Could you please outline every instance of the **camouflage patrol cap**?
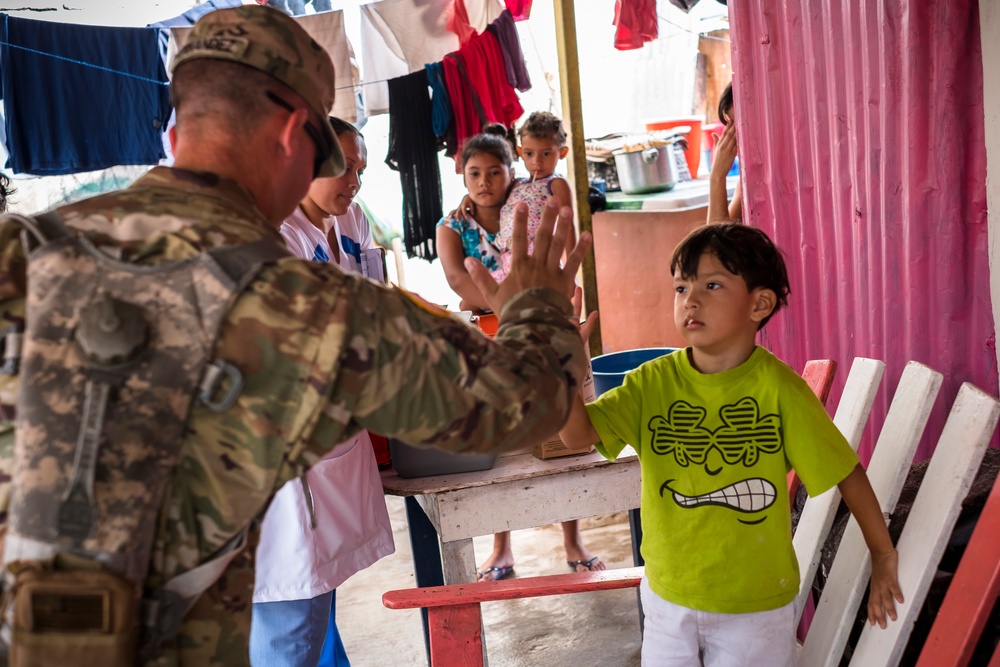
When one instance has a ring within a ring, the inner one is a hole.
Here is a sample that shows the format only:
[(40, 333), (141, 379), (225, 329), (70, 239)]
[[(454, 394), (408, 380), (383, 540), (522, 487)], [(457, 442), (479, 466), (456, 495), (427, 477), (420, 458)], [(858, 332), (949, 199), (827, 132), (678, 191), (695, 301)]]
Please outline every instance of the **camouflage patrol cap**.
[(247, 5), (218, 10), (207, 14), (196, 22), (185, 44), (176, 56), (171, 67), (172, 72), (183, 63), (200, 58), (222, 59), (242, 64), (262, 71), (290, 88), (302, 97), (319, 119), (321, 140), (328, 144), (321, 149), (329, 152), (329, 156), (320, 166), (316, 176), (333, 177), (341, 175), (345, 170), (345, 163), (338, 139), (329, 121), (335, 95), (335, 70), (329, 55), (294, 19), (280, 11), (266, 6)]

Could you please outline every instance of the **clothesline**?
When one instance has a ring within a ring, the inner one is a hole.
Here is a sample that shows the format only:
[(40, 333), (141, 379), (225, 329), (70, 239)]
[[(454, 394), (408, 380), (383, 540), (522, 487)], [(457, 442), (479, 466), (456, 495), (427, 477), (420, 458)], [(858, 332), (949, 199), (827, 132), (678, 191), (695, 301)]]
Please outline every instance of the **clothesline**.
[(658, 14), (658, 18), (666, 23), (691, 34), (697, 34), (703, 38), (717, 41), (721, 41), (725, 43), (731, 43), (731, 40), (719, 37), (715, 37), (710, 35), (705, 34), (702, 32), (696, 31), (677, 24), (663, 16)]
[(0, 44), (39, 55), (46, 56), (60, 60), (124, 76), (159, 85), (168, 86), (169, 82), (142, 76), (96, 64), (67, 57), (15, 44), (0, 40)]
[[(146, 77), (88, 62), (70, 58), (26, 47), (13, 44), (0, 40), (0, 45), (4, 45), (33, 53), (39, 55), (47, 56), (75, 64), (81, 65), (108, 72), (137, 79), (143, 81), (166, 86), (170, 83)], [(367, 81), (361, 81), (355, 84), (348, 85), (335, 88), (336, 91), (353, 89), (359, 86), (373, 85), (388, 82), (390, 78)]]
[[(50, 57), (75, 64), (93, 68), (111, 73), (133, 78), (146, 82), (164, 86), (168, 86), (169, 82), (150, 78), (96, 64), (14, 44), (0, 40), (0, 44), (39, 55)], [(380, 79), (369, 81), (362, 81), (349, 85), (335, 88), (336, 91), (353, 89), (360, 86), (374, 85), (387, 82), (391, 79)], [(695, 32), (660, 16), (665, 22), (688, 33), (695, 34)], [(697, 33), (704, 38), (730, 43), (730, 40)], [(536, 51), (536, 56), (541, 62), (541, 57), (535, 44), (533, 34), (531, 34), (532, 43)], [(549, 83), (550, 93), (555, 91)]]

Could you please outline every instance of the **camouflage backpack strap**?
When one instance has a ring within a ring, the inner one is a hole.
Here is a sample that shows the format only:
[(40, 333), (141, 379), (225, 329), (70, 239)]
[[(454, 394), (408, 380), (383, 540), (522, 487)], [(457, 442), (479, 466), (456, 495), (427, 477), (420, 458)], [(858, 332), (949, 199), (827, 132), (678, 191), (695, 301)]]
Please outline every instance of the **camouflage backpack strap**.
[(251, 524), (249, 524), (219, 549), (213, 558), (167, 581), (162, 588), (146, 591), (141, 602), (140, 618), (142, 634), (140, 640), (140, 663), (144, 664), (157, 656), (163, 643), (173, 639), (180, 631), (184, 619), (201, 595), (219, 579), (231, 563), (245, 548)]
[[(204, 591), (214, 584), (245, 547), (252, 524), (248, 524), (218, 550), (211, 559), (167, 581), (160, 589), (147, 591), (143, 599), (141, 612), (143, 629), (141, 656), (155, 657), (161, 644), (175, 637), (179, 631), (184, 618)], [(291, 255), (284, 247), (268, 239), (241, 246), (229, 246), (213, 249), (208, 253), (231, 281), (234, 294), (241, 293), (265, 265)], [(198, 399), (209, 408), (221, 412), (231, 406), (242, 386), (242, 378), (236, 368), (223, 359), (214, 359), (206, 365), (199, 389)], [(226, 377), (229, 381), (229, 387), (222, 396), (217, 396)]]
[[(0, 217), (0, 223), (11, 222), (22, 228), (22, 243), (26, 256), (41, 245), (68, 237), (71, 234), (60, 216), (55, 210), (32, 217), (10, 214)], [(20, 367), (21, 351), (23, 340), (23, 328), (19, 325), (12, 325), (0, 333), (0, 347), (2, 354), (0, 361), (0, 375), (17, 375)]]
[[(241, 293), (253, 279), (263, 266), (290, 255), (284, 246), (269, 240), (261, 240), (240, 246), (226, 246), (213, 249), (207, 252), (232, 283), (231, 288), (235, 294)], [(206, 365), (199, 388), (198, 400), (207, 407), (215, 412), (223, 412), (231, 406), (238, 396), (243, 386), (242, 376), (237, 368), (224, 359), (213, 359)]]
[(72, 234), (57, 211), (51, 210), (33, 217), (11, 214), (0, 217), (0, 221), (9, 220), (22, 227), (25, 249), (28, 255), (40, 245), (70, 237)]
[(213, 249), (208, 252), (241, 291), (249, 284), (263, 266), (282, 258), (291, 256), (288, 250), (283, 245), (271, 240), (264, 239), (258, 241), (238, 246), (225, 246)]

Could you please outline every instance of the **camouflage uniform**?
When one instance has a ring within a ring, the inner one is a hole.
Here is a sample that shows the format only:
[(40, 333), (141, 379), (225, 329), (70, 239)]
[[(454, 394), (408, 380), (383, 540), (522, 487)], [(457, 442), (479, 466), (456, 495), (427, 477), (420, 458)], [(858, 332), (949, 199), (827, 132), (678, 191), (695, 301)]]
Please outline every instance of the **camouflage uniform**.
[[(405, 293), (340, 271), (337, 267), (287, 258), (265, 269), (238, 300), (222, 329), (214, 356), (233, 362), (244, 374), (246, 385), (235, 406), (221, 415), (196, 405), (191, 413), (180, 459), (160, 517), (149, 584), (154, 586), (204, 561), (262, 511), (275, 490), (327, 450), (363, 428), (455, 451), (498, 451), (542, 439), (568, 413), (570, 392), (576, 389), (586, 362), (578, 331), (569, 323), (570, 301), (551, 290), (526, 290), (507, 304), (495, 344), (465, 325), (429, 309)], [(128, 188), (59, 209), (69, 226), (83, 231), (98, 245), (122, 247), (124, 260), (150, 265), (185, 258), (209, 248), (269, 239), (282, 243), (241, 186), (209, 174), (158, 167)], [(155, 665), (247, 665), (255, 541), (246, 549), (188, 615), (180, 636)], [(15, 227), (0, 226), (0, 317), (5, 325), (23, 318), (24, 258)], [(17, 378), (0, 384), (0, 404), (5, 420), (0, 427), (0, 496), (5, 510), (9, 493), (13, 414)]]

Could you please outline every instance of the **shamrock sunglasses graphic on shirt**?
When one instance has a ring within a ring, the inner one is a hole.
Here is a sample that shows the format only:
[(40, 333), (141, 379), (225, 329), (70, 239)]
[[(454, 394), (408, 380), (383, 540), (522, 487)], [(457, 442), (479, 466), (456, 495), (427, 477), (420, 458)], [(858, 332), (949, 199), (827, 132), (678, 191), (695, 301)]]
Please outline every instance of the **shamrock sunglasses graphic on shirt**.
[[(718, 411), (722, 424), (714, 431), (702, 425), (707, 415), (707, 411), (684, 401), (677, 401), (671, 405), (666, 417), (659, 415), (649, 420), (648, 429), (653, 433), (651, 447), (655, 454), (666, 456), (672, 455), (678, 465), (685, 468), (694, 465), (705, 465), (706, 474), (710, 477), (721, 472), (722, 467), (713, 469), (706, 464), (713, 449), (717, 451), (725, 465), (732, 466), (742, 463), (744, 467), (754, 467), (762, 454), (777, 454), (783, 449), (779, 415), (760, 415), (760, 407), (754, 399), (746, 397), (733, 404), (724, 406)], [(686, 494), (671, 486), (675, 479), (666, 480), (660, 487), (661, 497), (668, 490), (678, 507), (688, 509), (709, 506), (726, 507), (742, 513), (755, 513), (767, 509), (775, 502), (777, 491), (771, 481), (758, 477), (752, 477), (698, 494)]]

